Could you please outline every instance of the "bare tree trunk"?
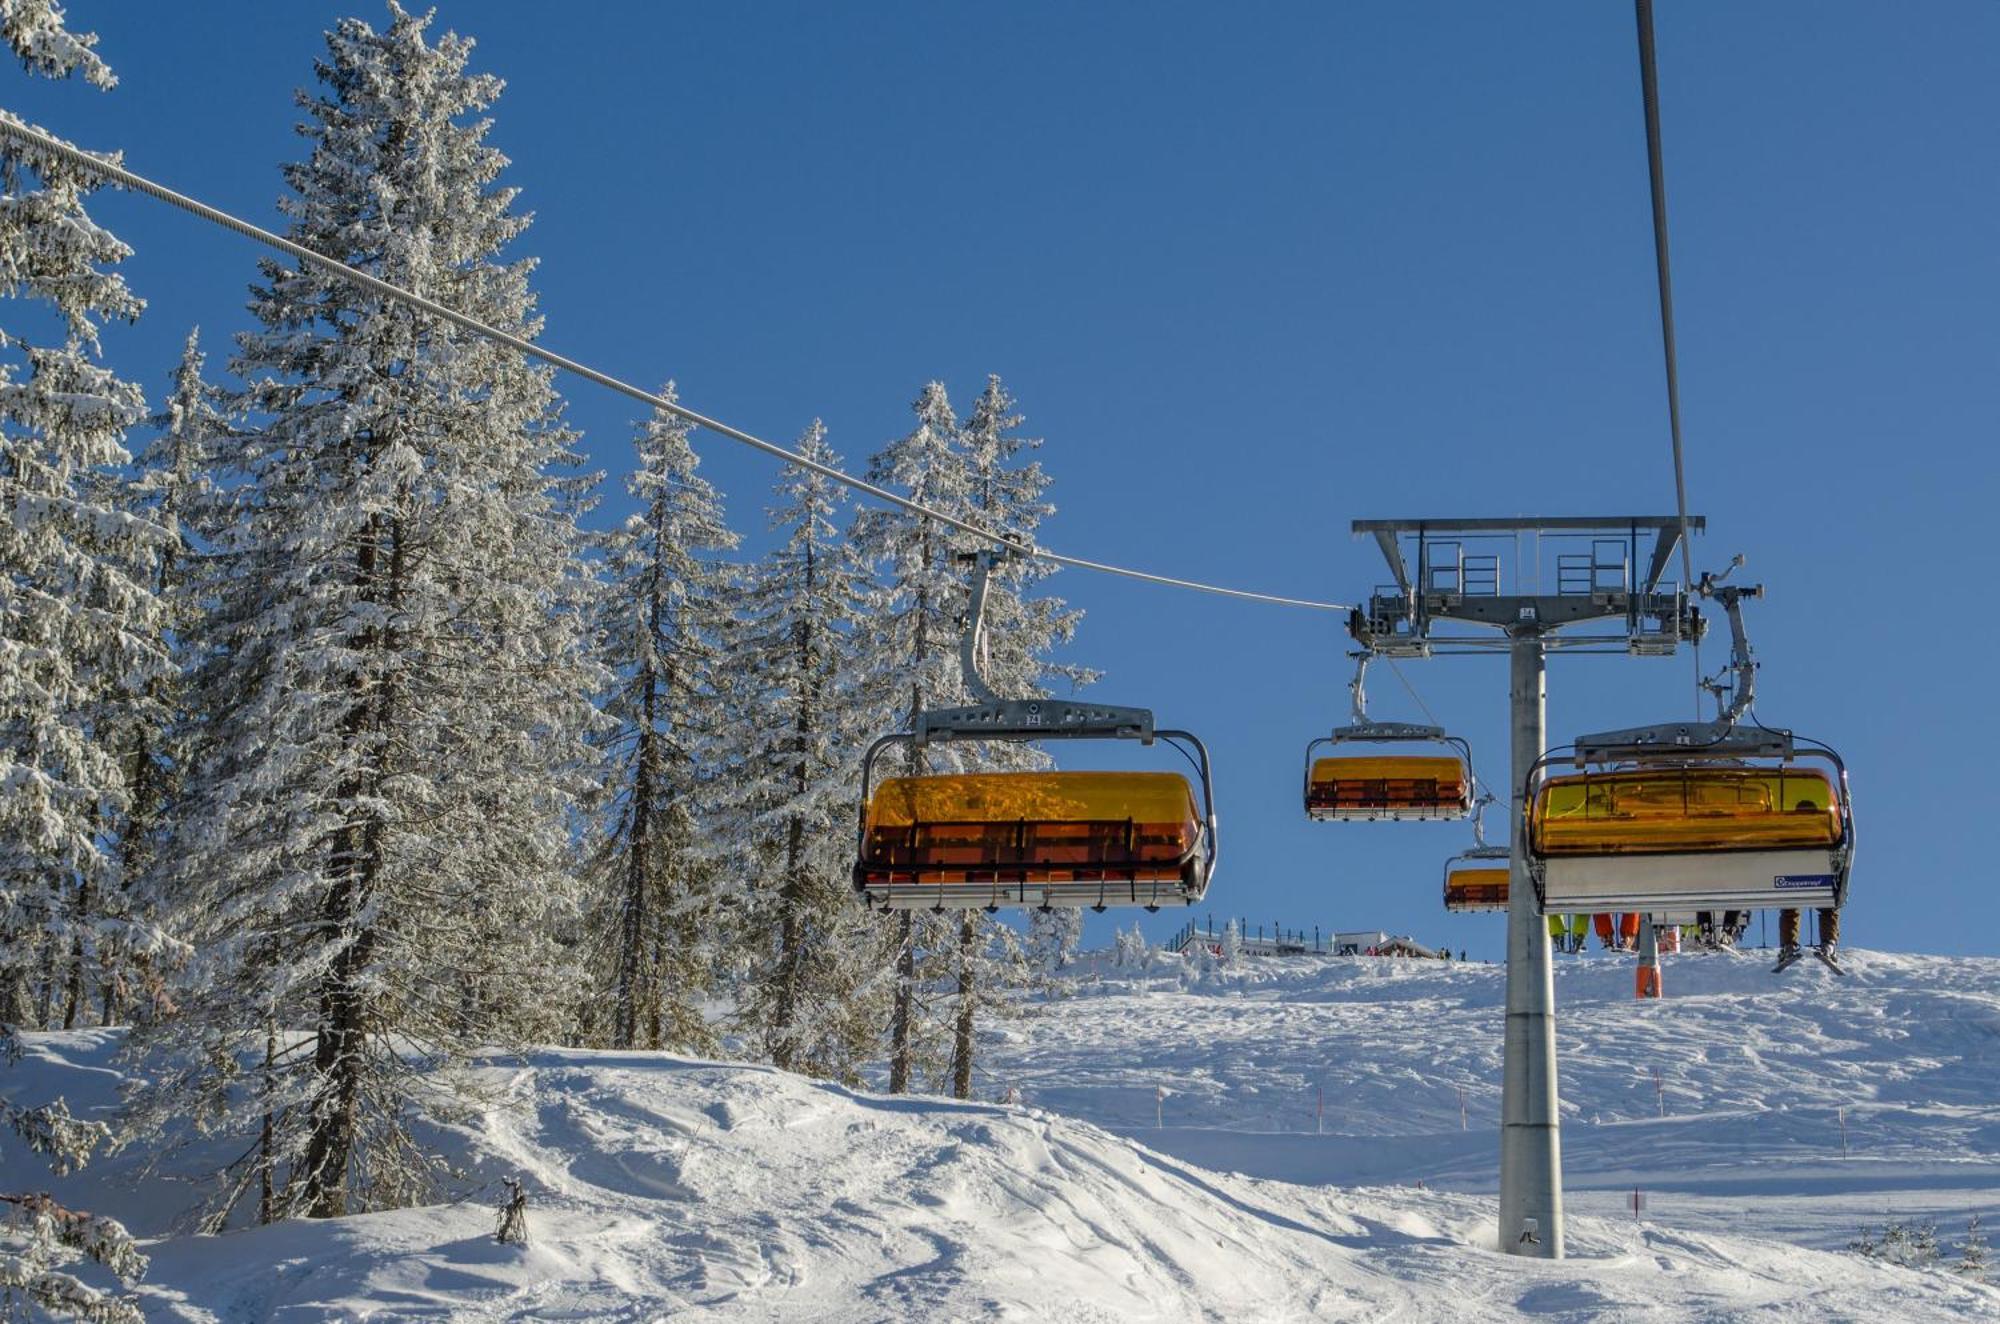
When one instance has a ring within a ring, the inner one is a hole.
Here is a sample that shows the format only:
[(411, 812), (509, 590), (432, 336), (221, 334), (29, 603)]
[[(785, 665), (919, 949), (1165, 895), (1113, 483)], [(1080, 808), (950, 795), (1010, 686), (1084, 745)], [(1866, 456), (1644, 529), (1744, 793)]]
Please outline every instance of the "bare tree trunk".
[[(779, 959), (775, 973), (776, 986), (771, 1024), (767, 1034), (767, 1043), (774, 1065), (785, 1071), (795, 1070), (797, 1059), (795, 1028), (805, 960), (803, 925), (800, 917), (805, 903), (804, 823), (795, 815), (788, 825), (785, 884), (781, 900)], [(804, 782), (803, 763), (799, 780)]]
[(266, 1047), (262, 1085), (266, 1106), (262, 1117), (259, 1141), (259, 1197), (258, 1220), (260, 1225), (270, 1225), (274, 1217), (273, 1162), (275, 1121), (269, 1102), (274, 1088), (273, 1074), (277, 1049), (275, 1016), (266, 1015)]
[(890, 1094), (908, 1093), (914, 1066), (913, 1007), (915, 975), (914, 923), (912, 911), (904, 910), (900, 917), (900, 945), (898, 959), (898, 979), (893, 1008), (891, 1033)]
[[(364, 983), (376, 938), (374, 928), (353, 928), (352, 919), (365, 911), (380, 870), (382, 821), (377, 815), (364, 824), (348, 823), (335, 834), (329, 871), (333, 881), (322, 916), (324, 937), (339, 948), (321, 984), (320, 1014), (315, 1047), (315, 1072), (321, 1084), (313, 1103), (309, 1137), (299, 1176), (304, 1181), (303, 1202), (310, 1217), (337, 1217), (345, 1214), (348, 1175), (355, 1157), (361, 1085), (365, 1067), (368, 1001)], [(400, 605), (404, 548), (397, 523), (375, 516), (358, 558), (359, 598), (384, 604), (391, 618)], [(356, 697), (346, 723), (346, 736), (355, 744), (389, 729), (396, 716), (393, 681), (384, 682), (372, 704), (363, 677), (354, 677)], [(342, 798), (351, 801), (378, 784), (386, 769), (374, 765), (355, 776)], [(364, 651), (390, 653), (396, 646), (392, 626), (364, 636)], [(378, 541), (387, 538), (390, 548), (387, 584), (379, 584), (376, 564)]]
[(94, 886), (86, 879), (77, 889), (74, 918), (78, 934), (72, 939), (69, 968), (65, 985), (62, 1029), (73, 1029), (84, 998), (84, 945), (83, 932), (91, 923), (94, 898)]
[(955, 1027), (952, 1072), (953, 1098), (966, 1099), (972, 1098), (976, 980), (974, 965), (977, 947), (976, 911), (963, 911), (960, 934), (959, 1006)]
[(35, 1028), (44, 1029), (52, 1025), (53, 1001), (58, 978), (59, 955), (56, 942), (44, 934), (38, 945), (41, 970), (37, 994), (34, 1022)]
[[(310, 1135), (301, 1167), (304, 1203), (309, 1217), (339, 1217), (346, 1213), (346, 1180), (353, 1158), (365, 1042), (364, 995), (359, 983), (372, 945), (372, 932), (363, 930), (353, 935), (339, 951), (322, 985), (314, 1065), (320, 1091), (313, 1104)], [(367, 889), (361, 868), (351, 869), (332, 891), (325, 921), (338, 931), (344, 928), (342, 921), (360, 909)], [(359, 835), (343, 829), (342, 838)]]
[[(788, 824), (783, 892), (781, 896), (780, 948), (772, 1022), (766, 1039), (775, 1065), (785, 1070), (794, 1070), (798, 1059), (795, 1031), (798, 1005), (807, 961), (803, 916), (808, 894), (805, 858), (805, 825), (802, 818), (794, 814)], [(794, 726), (798, 742), (798, 759), (794, 766), (793, 791), (802, 799), (811, 784), (806, 751), (817, 712), (818, 686), (811, 672), (813, 634), (810, 621), (801, 621), (798, 626), (795, 659), (802, 685)], [(807, 548), (804, 589), (809, 596), (813, 591), (815, 572), (811, 546)]]
[[(28, 969), (25, 964), (15, 964), (0, 972), (0, 1027), (20, 1027), (25, 1025), (31, 1014), (32, 999)], [(14, 934), (4, 935), (11, 939)]]

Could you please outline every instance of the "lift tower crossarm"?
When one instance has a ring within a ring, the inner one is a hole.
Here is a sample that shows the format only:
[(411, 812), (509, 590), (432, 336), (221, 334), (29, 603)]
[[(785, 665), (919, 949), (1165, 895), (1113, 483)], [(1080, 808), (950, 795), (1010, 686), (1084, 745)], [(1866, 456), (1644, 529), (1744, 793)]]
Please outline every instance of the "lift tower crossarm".
[[(1699, 613), (1690, 609), (1688, 589), (1663, 582), (1662, 576), (1685, 530), (1704, 530), (1705, 518), (1670, 515), (1575, 517), (1355, 520), (1352, 532), (1376, 538), (1395, 586), (1378, 588), (1350, 617), (1350, 634), (1366, 648), (1384, 656), (1424, 657), (1442, 646), (1482, 647), (1503, 644), (1491, 636), (1433, 633), (1434, 622), (1451, 621), (1510, 632), (1524, 622), (1536, 625), (1549, 648), (1579, 648), (1621, 643), (1633, 654), (1670, 655), (1683, 639), (1698, 639), (1704, 626)], [(1502, 592), (1499, 554), (1471, 549), (1532, 536), (1537, 575), (1515, 574), (1512, 592)], [(1556, 557), (1554, 592), (1543, 592), (1538, 562), (1543, 541), (1586, 550)], [(1559, 635), (1565, 627), (1624, 618), (1623, 634)]]

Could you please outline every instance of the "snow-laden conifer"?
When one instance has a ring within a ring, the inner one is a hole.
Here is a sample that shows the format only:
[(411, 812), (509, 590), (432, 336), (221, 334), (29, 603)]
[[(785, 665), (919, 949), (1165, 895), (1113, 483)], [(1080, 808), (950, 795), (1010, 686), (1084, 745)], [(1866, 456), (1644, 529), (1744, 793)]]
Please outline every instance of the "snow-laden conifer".
[[(205, 715), (201, 754), (175, 817), (173, 886), (198, 956), (176, 1013), (140, 1036), (152, 1080), (135, 1117), (263, 1136), (217, 1191), (225, 1207), (260, 1177), (271, 1184), (270, 1215), (328, 1215), (407, 1202), (427, 1190), (435, 1166), (411, 1132), (415, 1117), (464, 1100), (453, 1066), (481, 1044), (552, 1032), (564, 978), (555, 939), (576, 917), (569, 852), (596, 675), (582, 655), (574, 464), (548, 369), (308, 267), (265, 262), (234, 368), (246, 384), (231, 521), (217, 536), (220, 567), (196, 704)], [(347, 19), (328, 33), (318, 95), (301, 93), (310, 158), (285, 169), (293, 239), (524, 336), (538, 333), (527, 263), (501, 256), (525, 228), (481, 115), (500, 93), (499, 80), (467, 71), (472, 44), (392, 5), (386, 31)]]
[[(142, 306), (115, 268), (131, 251), (87, 214), (83, 200), (95, 185), (72, 166), (10, 144), (0, 151), (0, 294), (9, 301), (0, 336), (0, 1024), (73, 1024), (108, 982), (107, 955), (145, 942), (131, 921), (116, 844), (129, 798), (119, 741), (136, 702), (167, 664), (159, 644), (157, 604), (144, 568), (159, 530), (130, 512), (120, 467), (129, 461), (124, 434), (144, 413), (139, 389), (102, 364), (98, 330), (105, 323), (135, 319)], [(28, 71), (59, 80), (75, 75), (103, 90), (116, 81), (94, 50), (95, 35), (68, 32), (61, 7), (46, 0), (0, 0), (0, 34)]]
[[(920, 708), (963, 702), (966, 693), (958, 657), (970, 570), (958, 556), (991, 545), (927, 517), (896, 511), (867, 511), (856, 520), (856, 540), (864, 555), (885, 570), (887, 593), (867, 632), (878, 657), (864, 692), (887, 721), (906, 721)], [(899, 488), (929, 507), (994, 531), (1029, 539), (1052, 508), (1043, 498), (1049, 480), (1038, 462), (1024, 457), (1041, 443), (1019, 435), (1020, 417), (998, 376), (991, 376), (969, 416), (959, 422), (941, 383), (929, 383), (913, 405), (918, 426), (872, 458), (870, 479)], [(908, 915), (899, 918), (899, 985), (891, 1027), (891, 1089), (907, 1087), (928, 1024), (942, 1019), (926, 1003), (926, 990), (949, 995), (950, 1037), (949, 1089), (963, 1098), (971, 1095), (977, 1012), (1004, 1004), (1004, 989), (1027, 980), (1030, 965), (1014, 928), (970, 909), (950, 920)], [(1091, 673), (1055, 664), (1049, 654), (1072, 636), (1079, 614), (1032, 589), (1051, 569), (1044, 563), (1019, 559), (1002, 565), (989, 582), (982, 672), (993, 689), (1007, 698), (1043, 695), (1052, 681), (1088, 682)], [(1047, 754), (1025, 742), (938, 746), (922, 756), (913, 751), (907, 770), (913, 773), (1048, 767)]]
[[(885, 946), (883, 926), (855, 901), (850, 881), (859, 756), (875, 734), (868, 712), (850, 702), (856, 649), (872, 642), (857, 630), (875, 598), (871, 578), (836, 524), (846, 492), (811, 469), (787, 465), (777, 482), (780, 504), (768, 513), (782, 539), (748, 571), (727, 668), (738, 763), (730, 803), (730, 859), (745, 884), (745, 973), (738, 1017), (778, 1067), (852, 1081), (879, 1039), (894, 953)], [(833, 468), (841, 463), (817, 420), (796, 444), (800, 455)]]
[(1054, 974), (1074, 959), (1079, 948), (1083, 929), (1082, 911), (1074, 907), (1052, 907), (1030, 911), (1027, 948), (1034, 967), (1045, 976)]
[(1981, 1217), (1976, 1213), (1970, 1216), (1964, 1239), (1954, 1245), (1959, 1254), (1952, 1267), (1953, 1271), (1977, 1281), (1985, 1281), (1990, 1257), (1990, 1249), (1988, 1240), (1981, 1226)]
[[(148, 1262), (122, 1224), (114, 1219), (66, 1209), (45, 1193), (0, 1190), (0, 1309), (11, 1318), (17, 1309), (32, 1307), (28, 1317), (86, 1320), (101, 1324), (138, 1324), (143, 1315), (131, 1300), (92, 1288), (67, 1269), (84, 1259), (102, 1264), (128, 1286), (142, 1276)], [(53, 1173), (63, 1176), (85, 1165), (110, 1134), (104, 1123), (78, 1119), (70, 1113), (63, 1098), (32, 1108), (0, 1100), (0, 1125), (17, 1135), (29, 1150), (44, 1157)], [(11, 1061), (14, 1040), (0, 1040), (0, 1061)]]
[[(198, 661), (190, 652), (204, 608), (202, 576), (224, 498), (212, 482), (229, 432), (221, 389), (206, 381), (198, 330), (191, 330), (172, 376), (166, 401), (148, 422), (153, 434), (138, 459), (136, 480), (125, 489), (130, 506), (161, 530), (142, 568), (160, 608), (155, 618), (158, 644), (172, 664), (137, 692), (119, 737), (129, 804), (116, 842), (129, 905), (133, 913), (153, 919), (168, 913), (171, 901), (153, 890), (160, 877), (159, 860), (171, 811), (188, 764), (193, 728), (182, 679)], [(162, 992), (162, 973), (150, 950), (108, 943), (107, 980), (101, 994), (101, 1017), (106, 1025), (130, 1010), (143, 1014)]]
[[(1040, 696), (1055, 690), (1072, 691), (1097, 679), (1094, 670), (1053, 660), (1052, 653), (1072, 640), (1083, 613), (1037, 587), (1059, 568), (1050, 562), (1026, 558), (1009, 561), (995, 573), (987, 594), (985, 675), (998, 692), (1009, 697)], [(1056, 508), (1045, 498), (1051, 479), (1033, 454), (1042, 448), (1043, 440), (1020, 435), (1022, 417), (998, 375), (989, 375), (984, 389), (960, 427), (969, 505), (976, 524), (1032, 542), (1041, 524)], [(988, 766), (1046, 767), (1046, 755), (1032, 745), (990, 746), (984, 756)]]
[[(884, 730), (905, 728), (918, 710), (965, 701), (956, 646), (968, 598), (958, 552), (974, 549), (965, 536), (933, 518), (894, 509), (863, 508), (854, 517), (851, 537), (858, 553), (882, 578), (882, 591), (864, 627), (868, 657), (856, 688), (856, 700)], [(946, 975), (960, 924), (925, 913), (904, 911), (881, 922), (892, 930), (897, 974), (889, 1026), (890, 1092), (908, 1091), (926, 1064), (938, 1060), (941, 1027), (927, 992)], [(958, 422), (943, 384), (928, 382), (912, 405), (917, 426), (873, 455), (866, 474), (871, 482), (898, 489), (926, 507), (960, 518), (969, 517), (971, 487)], [(963, 771), (975, 765), (969, 746), (947, 744), (910, 752), (904, 766), (883, 771), (911, 775)]]
[[(606, 540), (597, 631), (599, 657), (612, 672), (603, 747), (607, 770), (596, 811), (598, 844), (593, 857), (593, 935), (597, 992), (585, 1015), (585, 1038), (614, 1046), (713, 1051), (717, 1043), (701, 1006), (716, 969), (721, 928), (718, 859), (702, 831), (714, 812), (719, 770), (718, 742), (726, 716), (718, 665), (732, 605), (733, 569), (723, 557), (739, 540), (725, 524), (720, 496), (698, 473), (686, 420), (658, 410), (638, 434), (638, 466), (627, 484), (640, 509)], [(671, 381), (661, 394), (674, 399)]]
[[(1072, 689), (1095, 679), (1095, 672), (1054, 662), (1050, 652), (1071, 639), (1081, 615), (1053, 596), (1034, 594), (1033, 587), (1056, 569), (1049, 562), (1016, 558), (995, 569), (986, 596), (983, 672), (990, 686), (1007, 698), (1045, 695), (1051, 682), (1063, 681)], [(1054, 509), (1044, 498), (1049, 481), (1039, 462), (1026, 457), (1043, 443), (1019, 434), (1022, 418), (998, 375), (989, 375), (984, 389), (959, 430), (966, 469), (969, 505), (979, 525), (1032, 543), (1036, 528)], [(1013, 927), (969, 909), (959, 919), (952, 1086), (955, 1097), (971, 1098), (976, 1017), (980, 1009), (1007, 1010), (1007, 990), (1029, 981), (1032, 966)], [(1000, 743), (981, 748), (981, 765), (1002, 770), (1047, 767), (1053, 761), (1035, 745)]]

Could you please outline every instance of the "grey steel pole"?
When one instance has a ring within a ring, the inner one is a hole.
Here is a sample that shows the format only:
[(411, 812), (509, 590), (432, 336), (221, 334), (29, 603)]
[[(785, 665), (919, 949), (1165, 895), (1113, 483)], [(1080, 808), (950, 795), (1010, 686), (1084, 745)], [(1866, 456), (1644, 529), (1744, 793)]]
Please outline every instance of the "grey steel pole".
[[(1526, 860), (1526, 816), (1521, 802), (1514, 811), (1508, 916), (1508, 951), (1502, 1111), (1499, 1248), (1513, 1254), (1558, 1259), (1564, 1256), (1560, 1171), (1560, 1147), (1551, 948), (1545, 921), (1537, 912)], [(1530, 770), (1545, 749), (1546, 697), (1545, 650), (1539, 623), (1524, 623), (1511, 630), (1512, 793), (1524, 797)]]

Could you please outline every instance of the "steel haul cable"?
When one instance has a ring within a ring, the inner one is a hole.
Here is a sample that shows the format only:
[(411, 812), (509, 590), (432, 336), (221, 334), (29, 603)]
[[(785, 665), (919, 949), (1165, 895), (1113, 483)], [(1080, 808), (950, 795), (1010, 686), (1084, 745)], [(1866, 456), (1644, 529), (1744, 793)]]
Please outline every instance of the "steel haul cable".
[(1159, 574), (1057, 553), (927, 506), (758, 437), (348, 265), (56, 139), (0, 109), (0, 137), (58, 158), (74, 167), (162, 201), (363, 288), (453, 324), (543, 362), (890, 505), (939, 522), (996, 545), (1016, 548), (1038, 560), (1177, 588), (1303, 609), (1347, 612), (1352, 605), (1274, 595)]
[(1681, 526), (1681, 547), (1685, 580), (1690, 589), (1694, 584), (1688, 526), (1688, 508), (1681, 415), (1678, 391), (1677, 354), (1670, 269), (1666, 197), (1658, 95), (1657, 65), (1652, 16), (1652, 0), (1635, 0), (1644, 108), (1656, 262), (1676, 496)]

